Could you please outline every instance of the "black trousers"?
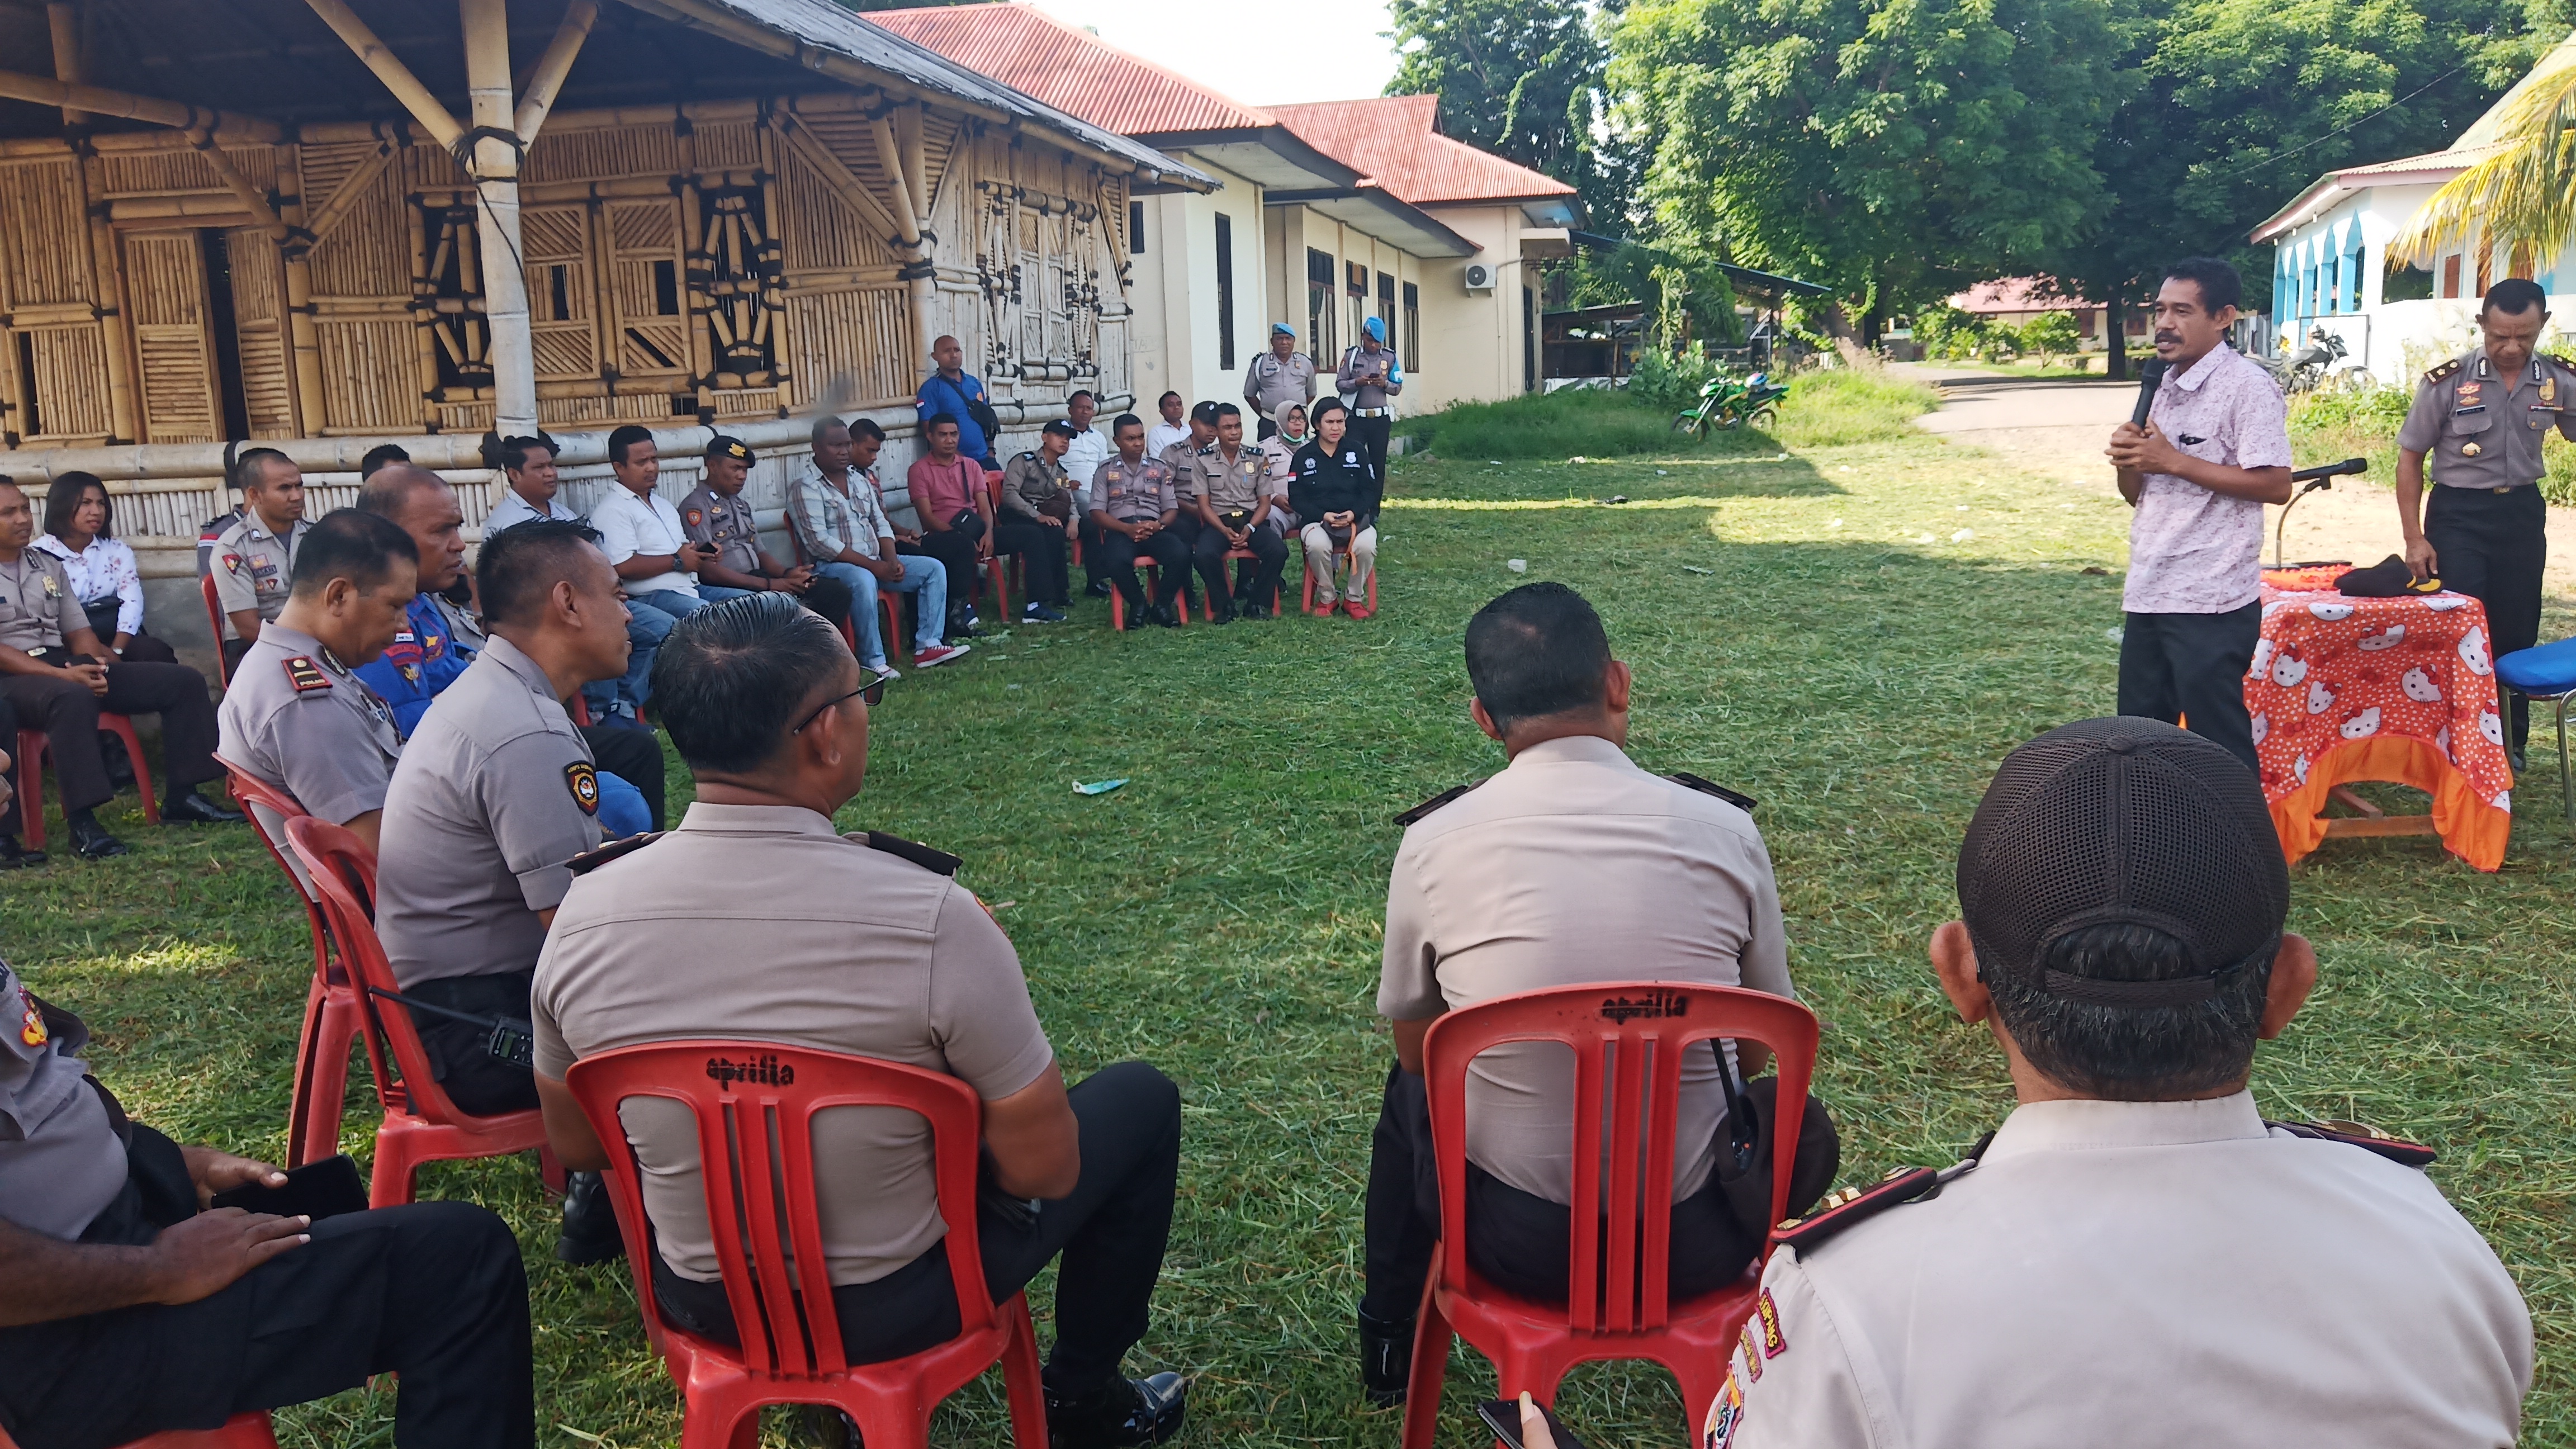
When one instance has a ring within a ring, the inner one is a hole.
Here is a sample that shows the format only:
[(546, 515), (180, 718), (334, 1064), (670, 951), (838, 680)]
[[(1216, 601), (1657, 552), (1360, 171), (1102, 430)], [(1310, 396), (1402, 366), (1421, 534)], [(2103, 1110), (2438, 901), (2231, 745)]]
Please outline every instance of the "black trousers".
[(1392, 416), (1362, 417), (1353, 414), (1349, 420), (1348, 435), (1361, 449), (1376, 477), (1383, 479), (1385, 475), (1392, 420)]
[[(1379, 1321), (1404, 1321), (1416, 1315), (1438, 1246), (1438, 1194), (1424, 1077), (1391, 1066), (1375, 1131), (1364, 1208), (1364, 1290), (1360, 1310)], [(1542, 1301), (1564, 1301), (1570, 1280), (1570, 1208), (1502, 1183), (1471, 1161), (1467, 1169), (1466, 1223), (1469, 1261), (1474, 1270), (1504, 1290)], [(1669, 1258), (1670, 1290), (1676, 1297), (1692, 1297), (1719, 1289), (1739, 1277), (1761, 1246), (1737, 1221), (1714, 1175), (1704, 1189), (1672, 1206)]]
[(432, 1202), (328, 1218), (311, 1226), (311, 1241), (281, 1254), (207, 1299), (184, 1305), (147, 1305), (0, 1330), (0, 1423), (24, 1449), (104, 1449), (169, 1429), (211, 1429), (233, 1414), (305, 1402), (358, 1386), (377, 1373), (400, 1374), (394, 1441), (403, 1449), (526, 1449), (535, 1442), (528, 1298), (520, 1250), (510, 1227), (487, 1209), (461, 1202)]
[[(165, 642), (139, 629), (128, 641), (128, 647), (121, 657), (132, 662), (176, 663), (176, 651)], [(83, 607), (92, 628), (102, 642), (112, 644), (115, 633), (115, 625), (121, 609), (121, 600), (112, 595), (102, 600), (85, 603)]]
[(1287, 552), (1286, 544), (1275, 527), (1266, 521), (1250, 530), (1246, 547), (1256, 556), (1253, 561), (1238, 561), (1237, 576), (1230, 591), (1224, 574), (1224, 557), (1231, 545), (1224, 531), (1201, 524), (1192, 546), (1198, 572), (1207, 589), (1211, 613), (1230, 595), (1237, 602), (1257, 601), (1267, 606), (1275, 601)]
[[(2438, 574), (2446, 587), (2479, 599), (2486, 611), (2492, 658), (2535, 646), (2538, 642), (2542, 581), (2546, 558), (2546, 504), (2536, 485), (2505, 490), (2432, 486), (2424, 521), (2425, 536), (2437, 553)], [(2508, 742), (2518, 756), (2527, 742), (2529, 706), (2525, 697), (2511, 696)]]
[[(102, 698), (74, 679), (20, 675), (0, 676), (0, 691), (14, 706), (22, 726), (46, 733), (49, 759), (61, 787), (61, 807), (67, 814), (103, 804), (113, 796), (98, 743), (99, 712), (160, 715), (164, 759), (159, 779), (167, 796), (175, 796), (225, 773), (213, 757), (217, 741), (216, 713), (203, 676), (185, 665), (122, 661), (108, 664), (108, 692)], [(50, 649), (35, 656), (57, 667), (88, 658)]]
[[(1056, 1342), (1049, 1356), (1049, 1378), (1069, 1388), (1111, 1377), (1146, 1330), (1152, 1293), (1163, 1260), (1175, 1201), (1181, 1120), (1178, 1088), (1147, 1063), (1131, 1061), (1106, 1068), (1068, 1090), (1079, 1133), (1081, 1173), (1069, 1197), (1042, 1202), (1032, 1224), (1017, 1223), (990, 1201), (978, 1209), (978, 1233), (987, 1288), (997, 1303), (1017, 1292), (1061, 1253), (1055, 1304)], [(955, 1336), (961, 1327), (944, 1243), (884, 1279), (834, 1289), (846, 1357), (853, 1363), (881, 1362), (921, 1351)], [(679, 1278), (655, 1255), (654, 1287), (666, 1320), (732, 1345), (739, 1337), (722, 1285)]]
[[(635, 786), (644, 796), (654, 831), (665, 829), (665, 760), (658, 735), (648, 730), (600, 725), (577, 727), (591, 751), (597, 768)], [(845, 608), (848, 596), (846, 586), (842, 586)]]
[[(410, 1014), (436, 1078), (458, 1108), (477, 1117), (534, 1108), (538, 1103), (531, 1069), (492, 1056), (487, 1049), (489, 1030), (424, 1011)], [(459, 1012), (525, 1021), (530, 1017), (533, 969), (527, 971), (444, 978), (402, 988), (403, 994)], [(379, 1010), (405, 1011), (399, 1003), (379, 1002)]]
[(979, 581), (977, 544), (950, 530), (942, 532), (925, 531), (917, 548), (898, 545), (898, 552), (915, 552), (935, 558), (942, 564), (946, 574), (948, 607), (952, 634), (956, 622), (963, 619), (966, 609), (976, 596)]
[(1018, 555), (1023, 562), (1027, 598), (1023, 601), (1060, 607), (1068, 603), (1068, 538), (1060, 529), (1050, 525), (1008, 519), (995, 522), (993, 534), (996, 555)]
[(2117, 712), (2175, 723), (2186, 720), (2188, 729), (2222, 746), (2259, 773), (2249, 711), (2244, 701), (2244, 680), (2261, 632), (2261, 606), (2259, 600), (2224, 614), (2126, 613), (2119, 661)]
[(1186, 586), (1191, 562), (1191, 548), (1174, 529), (1159, 530), (1141, 546), (1126, 535), (1086, 524), (1086, 564), (1099, 576), (1105, 578), (1123, 594), (1130, 611), (1146, 607), (1147, 593), (1134, 567), (1139, 556), (1152, 559), (1159, 568), (1151, 602), (1166, 605)]
[(804, 607), (837, 626), (847, 621), (854, 597), (849, 585), (837, 578), (817, 573), (804, 593), (798, 596)]

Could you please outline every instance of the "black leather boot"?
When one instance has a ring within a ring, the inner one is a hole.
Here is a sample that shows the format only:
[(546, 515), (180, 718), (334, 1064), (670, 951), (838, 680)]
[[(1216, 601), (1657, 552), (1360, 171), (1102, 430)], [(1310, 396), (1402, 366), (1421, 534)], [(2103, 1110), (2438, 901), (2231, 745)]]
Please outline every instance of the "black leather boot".
[(1373, 1405), (1383, 1408), (1402, 1404), (1407, 1398), (1416, 1325), (1415, 1319), (1383, 1320), (1362, 1311), (1357, 1314), (1364, 1391)]
[(1185, 1420), (1186, 1378), (1175, 1372), (1163, 1372), (1141, 1379), (1114, 1377), (1094, 1387), (1069, 1394), (1049, 1382), (1045, 1396), (1051, 1449), (1127, 1449), (1161, 1443), (1179, 1434)]

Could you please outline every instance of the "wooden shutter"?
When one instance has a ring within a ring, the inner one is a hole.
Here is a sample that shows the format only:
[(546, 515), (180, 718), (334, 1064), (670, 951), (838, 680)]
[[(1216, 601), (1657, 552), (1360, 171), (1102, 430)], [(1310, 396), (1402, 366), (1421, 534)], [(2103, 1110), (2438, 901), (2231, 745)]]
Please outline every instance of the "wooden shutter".
[(689, 369), (686, 305), (686, 269), (678, 198), (610, 202), (605, 211), (610, 274), (609, 301), (617, 369), (622, 377), (665, 377), (685, 380)]
[(253, 437), (281, 437), (297, 435), (286, 322), (282, 299), (282, 263), (276, 244), (262, 228), (240, 228), (226, 233), (225, 241), (230, 264), (232, 298), (246, 420)]
[(597, 329), (586, 208), (577, 206), (527, 207), (521, 213), (521, 242), (525, 263), (535, 375), (540, 380), (596, 379), (599, 371)]
[(203, 257), (199, 236), (193, 231), (133, 234), (125, 238), (124, 250), (137, 356), (144, 440), (151, 443), (217, 442), (221, 415), (216, 403)]

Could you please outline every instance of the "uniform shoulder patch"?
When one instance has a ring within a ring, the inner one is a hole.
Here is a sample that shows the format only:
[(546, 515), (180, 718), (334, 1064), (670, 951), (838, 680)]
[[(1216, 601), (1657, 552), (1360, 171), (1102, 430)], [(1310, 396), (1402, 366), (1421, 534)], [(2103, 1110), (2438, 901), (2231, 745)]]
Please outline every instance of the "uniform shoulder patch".
[(2423, 374), (2423, 380), (2427, 383), (2437, 383), (2460, 371), (2464, 365), (2462, 360), (2455, 358), (2438, 365)]
[(570, 792), (575, 802), (585, 814), (596, 816), (600, 801), (600, 789), (596, 768), (589, 761), (575, 761), (566, 765), (563, 772)]
[(610, 842), (572, 857), (566, 864), (575, 876), (583, 875), (610, 862), (631, 854), (663, 838), (669, 832), (649, 832)]
[(1798, 1249), (1803, 1256), (1851, 1228), (1902, 1205), (1931, 1199), (1950, 1181), (1974, 1169), (1994, 1136), (1990, 1133), (1972, 1146), (1962, 1162), (1944, 1171), (1920, 1166), (1896, 1169), (1875, 1186), (1841, 1188), (1830, 1194), (1805, 1216), (1779, 1224), (1772, 1236), (1776, 1243)]
[(2423, 1169), (2438, 1159), (2438, 1151), (2432, 1147), (2398, 1139), (2378, 1128), (2351, 1121), (2328, 1120), (2312, 1122), (2267, 1122), (2266, 1126), (2278, 1128), (2298, 1137), (2342, 1143), (2358, 1147), (2404, 1166)]
[(1393, 823), (1400, 827), (1409, 827), (1432, 814), (1481, 785), (1482, 780), (1472, 784), (1455, 787), (1440, 793), (1393, 817)]
[(317, 665), (311, 657), (299, 655), (286, 658), (281, 662), (291, 686), (298, 695), (331, 690), (333, 684), (327, 673)]
[(866, 832), (862, 842), (869, 848), (891, 854), (939, 875), (953, 877), (962, 864), (961, 858), (909, 840), (874, 830)]
[(1758, 800), (1714, 783), (1702, 777), (1686, 772), (1675, 772), (1664, 777), (1694, 791), (1718, 798), (1736, 806), (1749, 814), (1757, 808)]

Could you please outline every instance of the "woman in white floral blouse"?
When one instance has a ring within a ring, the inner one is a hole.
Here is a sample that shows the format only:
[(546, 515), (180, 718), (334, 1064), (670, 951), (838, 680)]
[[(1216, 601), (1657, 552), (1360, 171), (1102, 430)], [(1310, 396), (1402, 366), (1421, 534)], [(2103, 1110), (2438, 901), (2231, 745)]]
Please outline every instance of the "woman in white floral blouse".
[(112, 506), (104, 483), (92, 473), (73, 471), (54, 479), (46, 499), (43, 534), (33, 545), (62, 560), (70, 584), (96, 632), (121, 659), (138, 662), (176, 662), (176, 653), (168, 644), (143, 632), (144, 595), (132, 547), (112, 536)]

